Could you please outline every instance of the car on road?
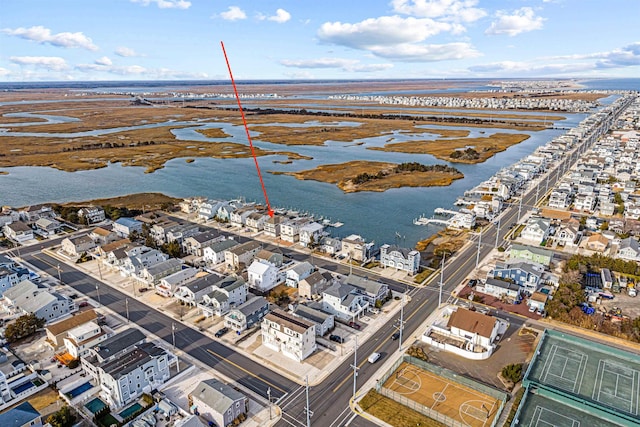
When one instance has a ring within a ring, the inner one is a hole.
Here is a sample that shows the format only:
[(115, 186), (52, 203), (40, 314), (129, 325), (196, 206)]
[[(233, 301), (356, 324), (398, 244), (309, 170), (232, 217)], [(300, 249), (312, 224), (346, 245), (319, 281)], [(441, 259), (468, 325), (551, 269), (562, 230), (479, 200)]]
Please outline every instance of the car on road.
[(79, 308), (80, 306), (80, 308), (89, 306), (89, 303), (86, 301), (81, 302), (78, 306)]
[(374, 352), (368, 358), (369, 363), (374, 363), (381, 357), (380, 353)]
[(396, 339), (397, 341), (400, 337), (400, 332), (396, 332), (391, 335), (391, 339), (395, 341)]
[(215, 337), (219, 338), (223, 336), (224, 335), (229, 332), (229, 328), (225, 327), (224, 327), (220, 329), (215, 333)]
[(331, 334), (329, 337), (330, 340), (339, 343), (344, 343), (344, 338), (338, 335)]
[(349, 321), (349, 326), (355, 329), (359, 330), (361, 329), (361, 325), (355, 322), (351, 321), (350, 323)]

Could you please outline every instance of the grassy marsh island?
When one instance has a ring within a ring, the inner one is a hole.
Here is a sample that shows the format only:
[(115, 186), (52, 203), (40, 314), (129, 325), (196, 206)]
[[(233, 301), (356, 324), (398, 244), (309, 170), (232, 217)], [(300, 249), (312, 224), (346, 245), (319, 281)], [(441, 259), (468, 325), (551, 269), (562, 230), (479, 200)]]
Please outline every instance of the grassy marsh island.
[(332, 164), (322, 165), (310, 170), (295, 172), (272, 172), (270, 173), (289, 175), (301, 180), (312, 180), (335, 184), (346, 193), (366, 191), (382, 192), (392, 188), (413, 187), (449, 186), (454, 180), (463, 178), (463, 174), (456, 169), (445, 165), (424, 165), (417, 163), (401, 163), (403, 164), (359, 160), (338, 164)]
[(438, 139), (434, 141), (412, 141), (386, 144), (382, 147), (369, 147), (368, 149), (381, 151), (396, 152), (419, 154), (429, 154), (439, 159), (451, 162), (464, 163), (470, 164), (483, 162), (497, 153), (505, 150), (511, 146), (522, 142), (529, 138), (529, 135), (523, 134), (516, 134), (496, 133), (486, 137), (468, 138)]

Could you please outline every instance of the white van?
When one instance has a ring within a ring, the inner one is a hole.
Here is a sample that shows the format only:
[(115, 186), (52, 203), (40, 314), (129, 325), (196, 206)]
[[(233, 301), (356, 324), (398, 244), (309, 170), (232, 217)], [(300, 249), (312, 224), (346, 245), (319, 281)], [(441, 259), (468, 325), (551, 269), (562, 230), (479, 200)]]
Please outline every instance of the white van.
[(381, 356), (380, 353), (375, 352), (371, 354), (368, 359), (369, 363), (375, 363), (380, 357)]

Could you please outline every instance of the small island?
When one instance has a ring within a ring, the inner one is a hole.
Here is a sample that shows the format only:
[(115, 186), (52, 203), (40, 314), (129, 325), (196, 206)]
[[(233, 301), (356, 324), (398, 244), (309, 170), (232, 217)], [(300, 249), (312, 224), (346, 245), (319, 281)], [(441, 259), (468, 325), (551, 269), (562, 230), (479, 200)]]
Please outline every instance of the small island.
[(371, 147), (367, 149), (373, 150), (419, 154), (429, 154), (439, 159), (451, 162), (472, 164), (484, 162), (497, 153), (505, 150), (511, 146), (522, 142), (529, 138), (529, 135), (521, 134), (496, 133), (486, 137), (439, 139), (435, 141), (414, 141), (386, 144), (382, 147)]
[(346, 193), (365, 191), (382, 192), (392, 188), (415, 187), (449, 186), (454, 180), (464, 178), (463, 174), (453, 167), (442, 165), (425, 165), (415, 162), (398, 164), (386, 162), (364, 161), (360, 160), (337, 164), (321, 165), (314, 169), (296, 172), (270, 172), (274, 174), (280, 174), (293, 176), (301, 180), (313, 180), (335, 184)]

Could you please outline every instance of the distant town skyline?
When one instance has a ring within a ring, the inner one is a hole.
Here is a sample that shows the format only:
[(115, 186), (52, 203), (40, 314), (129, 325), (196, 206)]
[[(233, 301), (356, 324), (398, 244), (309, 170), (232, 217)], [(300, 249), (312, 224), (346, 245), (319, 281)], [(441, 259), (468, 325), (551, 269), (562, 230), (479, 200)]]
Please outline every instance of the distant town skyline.
[(628, 0), (591, 1), (577, 0), (437, 0), (278, 1), (128, 0), (99, 1), (58, 0), (3, 0), (0, 21), (0, 81), (229, 79), (220, 44), (223, 40), (236, 79), (368, 79), (411, 78), (619, 78), (640, 76), (640, 31), (637, 25), (640, 3)]

